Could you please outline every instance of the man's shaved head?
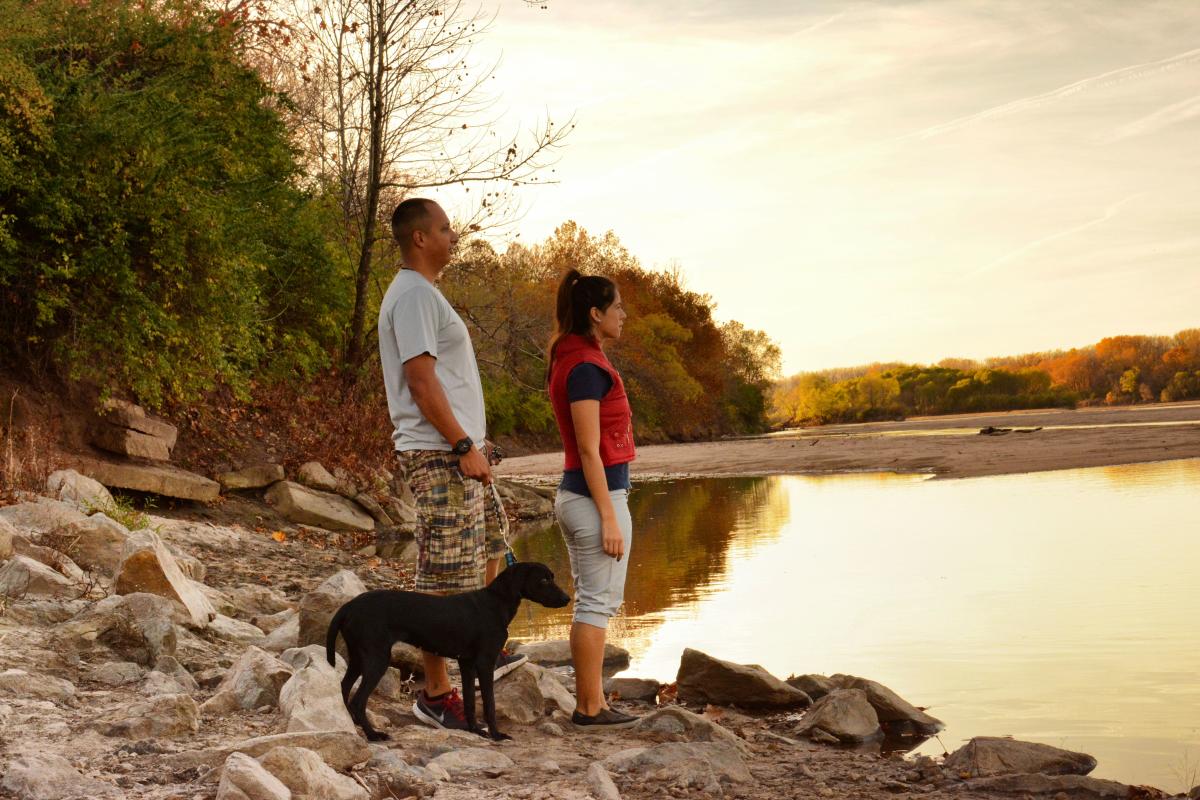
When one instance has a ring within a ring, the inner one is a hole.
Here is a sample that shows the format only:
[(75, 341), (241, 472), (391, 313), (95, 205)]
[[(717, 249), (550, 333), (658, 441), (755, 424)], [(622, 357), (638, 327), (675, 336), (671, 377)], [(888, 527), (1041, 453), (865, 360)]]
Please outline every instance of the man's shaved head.
[(428, 232), (432, 220), (431, 213), (432, 201), (421, 198), (411, 198), (405, 200), (398, 205), (392, 215), (391, 224), (394, 238), (398, 242), (402, 252), (406, 252), (412, 247), (413, 241), (412, 237), (414, 232), (419, 230)]

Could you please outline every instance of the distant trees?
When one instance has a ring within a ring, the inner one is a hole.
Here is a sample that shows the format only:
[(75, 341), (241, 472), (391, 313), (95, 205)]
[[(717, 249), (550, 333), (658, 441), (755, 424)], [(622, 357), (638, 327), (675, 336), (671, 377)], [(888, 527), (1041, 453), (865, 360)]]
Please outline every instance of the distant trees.
[[(1117, 336), (1105, 338), (1091, 347), (1042, 354), (1036, 353), (990, 359), (982, 364), (964, 359), (945, 359), (936, 366), (877, 365), (797, 375), (780, 382), (772, 389), (769, 416), (774, 425), (866, 421), (915, 415), (1065, 406), (1103, 402), (1113, 404), (1200, 398), (1200, 329), (1187, 329), (1172, 336)], [(881, 390), (876, 382), (895, 381), (898, 393)]]

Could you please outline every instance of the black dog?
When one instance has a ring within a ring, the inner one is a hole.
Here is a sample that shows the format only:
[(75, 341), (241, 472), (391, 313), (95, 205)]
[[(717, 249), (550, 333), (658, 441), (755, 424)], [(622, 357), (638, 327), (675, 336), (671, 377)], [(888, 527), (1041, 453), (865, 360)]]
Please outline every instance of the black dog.
[[(339, 608), (330, 623), (326, 641), (328, 662), (335, 665), (335, 641), (340, 632), (347, 646), (348, 667), (342, 682), (342, 696), (353, 719), (371, 741), (386, 740), (387, 735), (372, 729), (366, 715), (367, 700), (391, 664), (391, 647), (401, 640), (430, 653), (457, 660), (461, 672), (464, 709), (470, 731), (484, 735), (475, 717), (474, 686), (478, 677), (488, 730), (494, 740), (510, 739), (497, 729), (493, 688), (493, 672), (498, 656), (508, 637), (508, 627), (523, 599), (529, 599), (549, 608), (561, 608), (570, 602), (569, 596), (555, 583), (552, 571), (542, 563), (520, 562), (507, 568), (486, 588), (457, 595), (441, 596), (394, 590), (378, 590), (362, 593)], [(352, 700), (349, 696), (351, 688), (361, 675), (362, 681)]]

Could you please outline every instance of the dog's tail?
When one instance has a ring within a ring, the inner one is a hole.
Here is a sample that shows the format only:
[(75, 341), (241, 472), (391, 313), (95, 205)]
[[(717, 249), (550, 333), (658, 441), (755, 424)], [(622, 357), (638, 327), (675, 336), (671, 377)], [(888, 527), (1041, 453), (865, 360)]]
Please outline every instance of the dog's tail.
[(349, 603), (345, 603), (340, 607), (330, 621), (326, 638), (326, 652), (328, 663), (332, 666), (336, 666), (336, 654), (335, 647), (338, 634), (340, 633), (343, 620), (346, 614)]

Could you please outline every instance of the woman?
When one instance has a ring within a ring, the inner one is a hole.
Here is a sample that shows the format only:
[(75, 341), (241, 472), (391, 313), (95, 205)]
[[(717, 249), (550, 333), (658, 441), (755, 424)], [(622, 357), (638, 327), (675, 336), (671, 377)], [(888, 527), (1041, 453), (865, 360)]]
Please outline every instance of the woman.
[(569, 553), (575, 588), (575, 606), (570, 641), (575, 671), (577, 706), (571, 720), (577, 727), (608, 729), (633, 725), (638, 718), (608, 708), (603, 689), (602, 667), (608, 621), (622, 603), (633, 526), (628, 508), (629, 462), (635, 458), (630, 408), (622, 380), (603, 352), (603, 345), (620, 337), (626, 315), (615, 283), (603, 276), (583, 276), (576, 270), (570, 270), (558, 289), (556, 314), (557, 328), (548, 349), (548, 387), (565, 454), (564, 474), (556, 496), (555, 511)]

